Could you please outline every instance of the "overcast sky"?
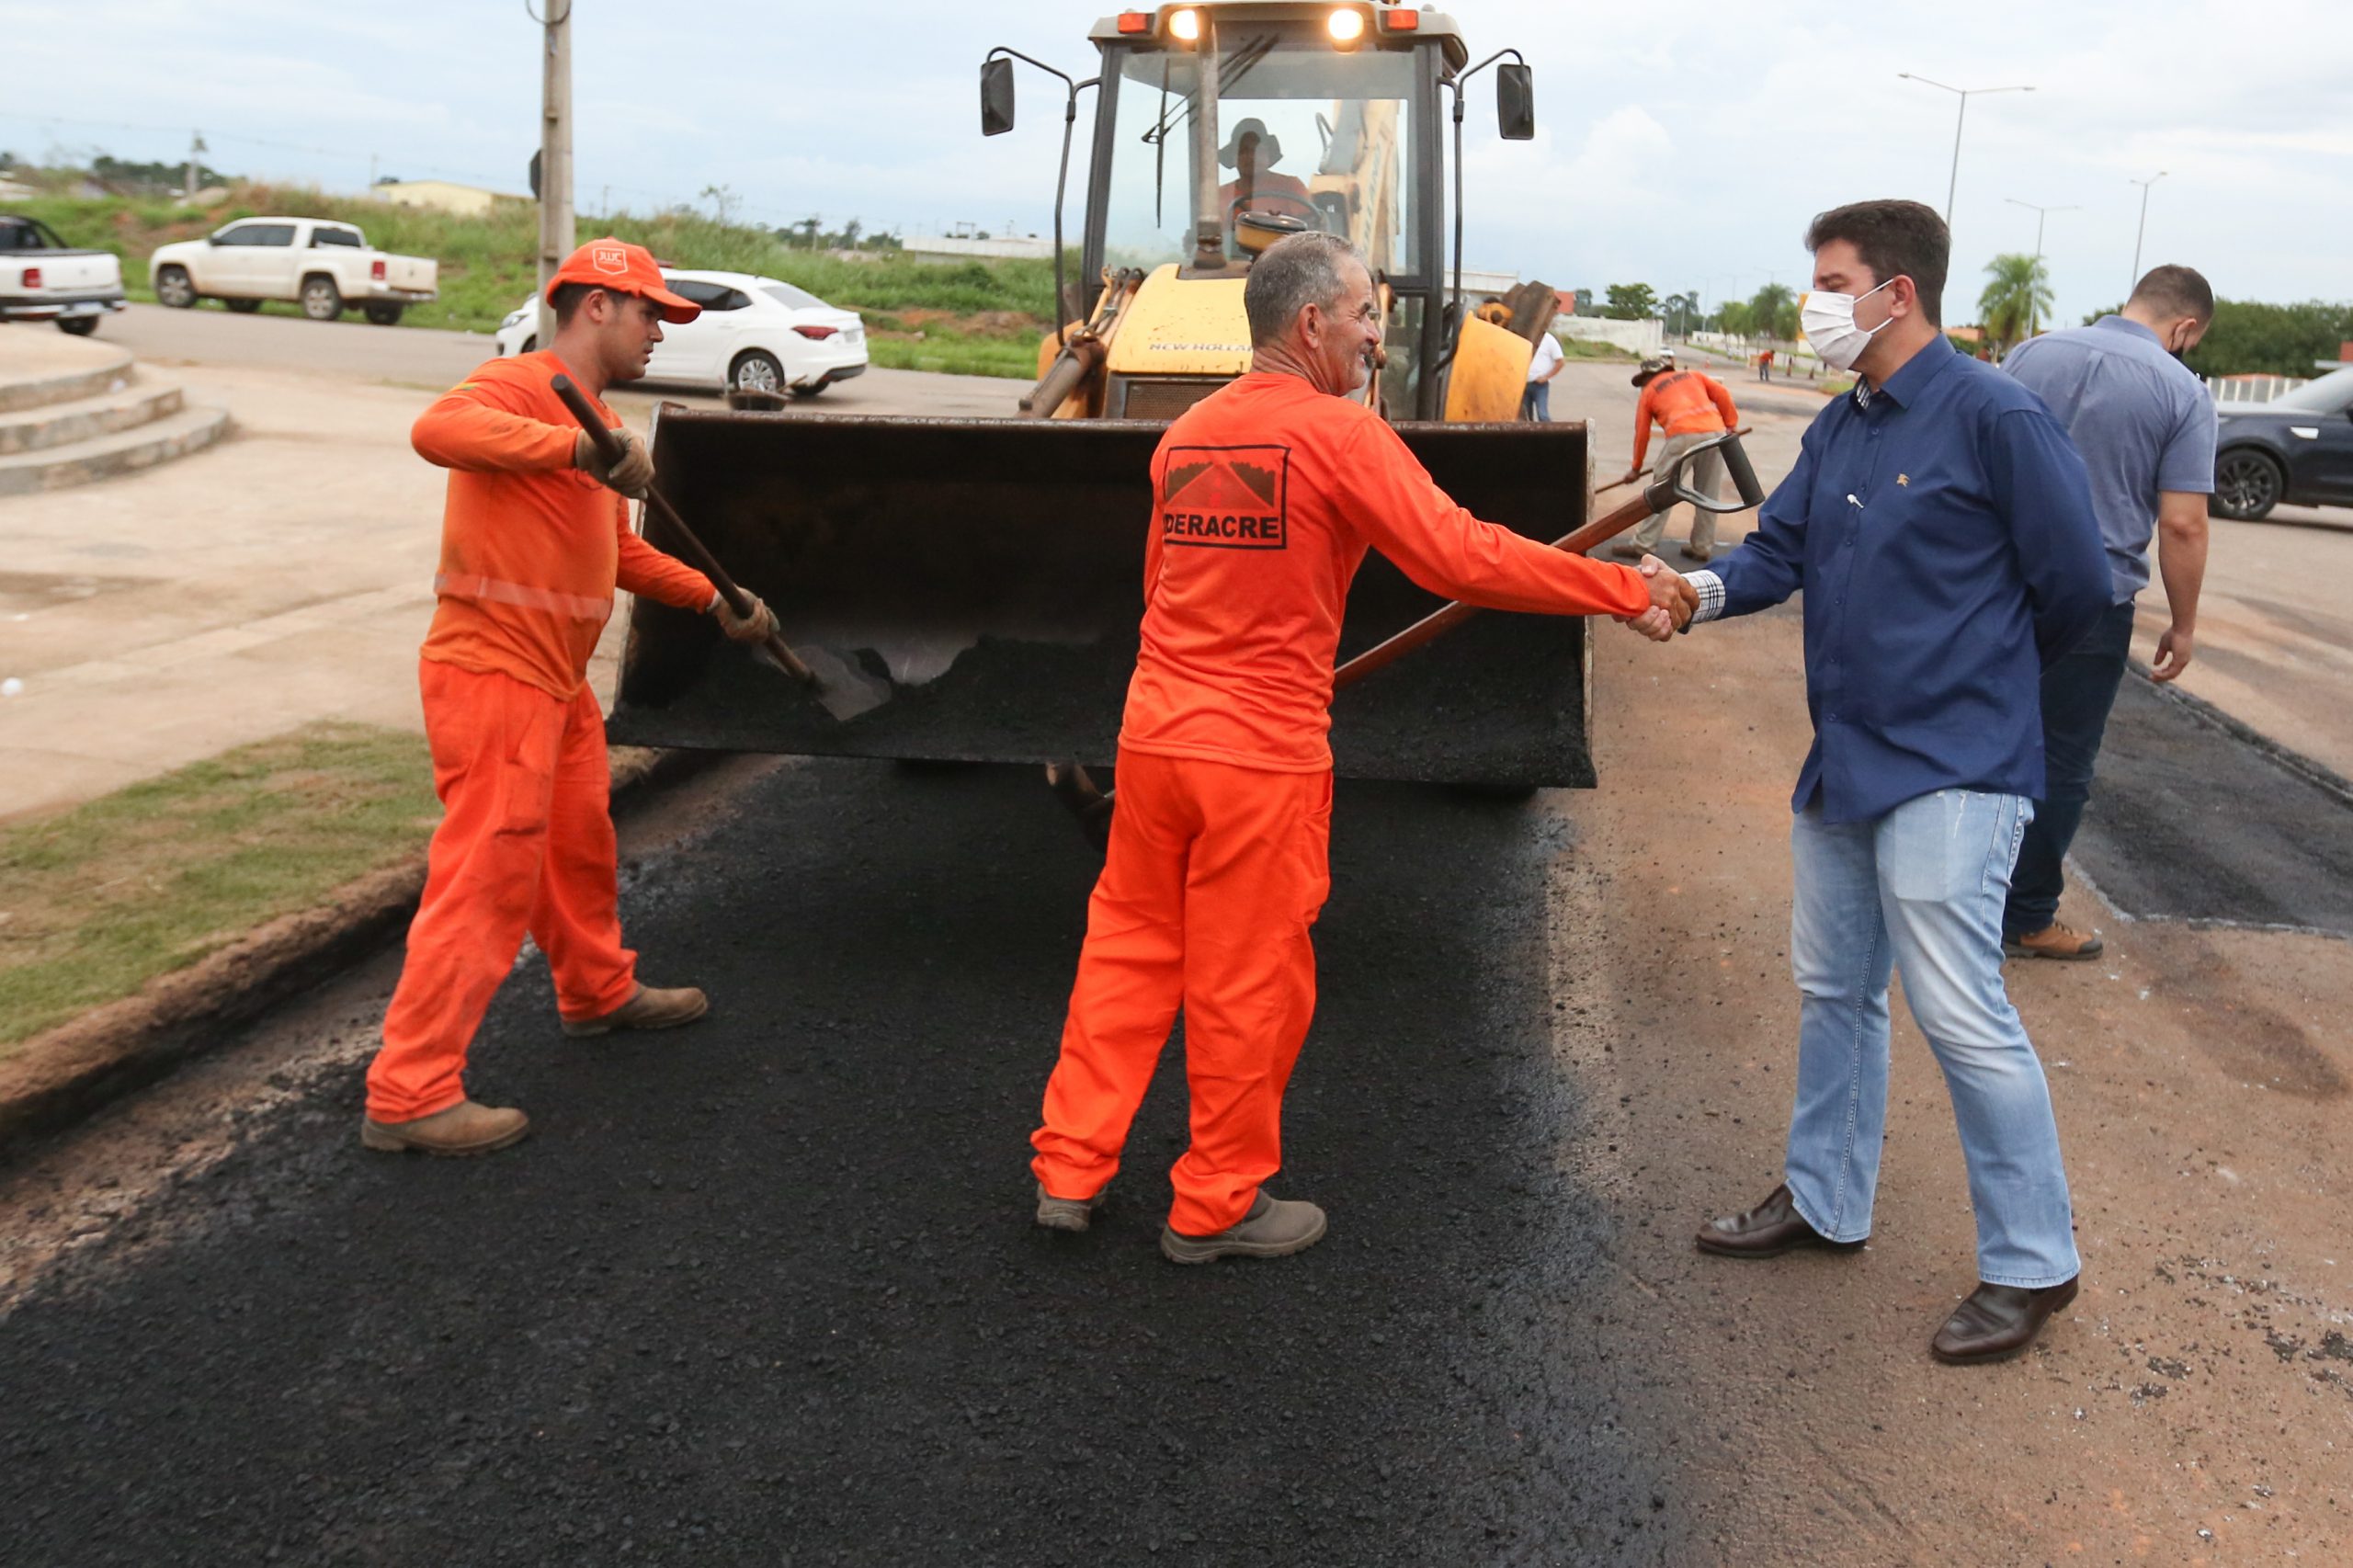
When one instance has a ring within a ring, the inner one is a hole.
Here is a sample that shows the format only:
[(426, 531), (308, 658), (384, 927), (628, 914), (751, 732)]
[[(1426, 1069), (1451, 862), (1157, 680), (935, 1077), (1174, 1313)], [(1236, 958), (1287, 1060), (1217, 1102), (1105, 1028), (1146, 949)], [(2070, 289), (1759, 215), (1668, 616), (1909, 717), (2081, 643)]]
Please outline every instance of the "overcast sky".
[[(2353, 10), (2342, 0), (1981, 0), (1977, 5), (1686, 0), (1654, 6), (1462, 0), (1451, 7), (1477, 54), (1516, 44), (1535, 66), (1540, 130), (1535, 142), (1499, 142), (1484, 84), (1474, 84), (1467, 144), (1467, 262), (1574, 288), (1637, 280), (1716, 299), (1808, 275), (1800, 236), (1814, 210), (1859, 197), (1906, 196), (1944, 207), (1958, 98), (1897, 76), (1907, 71), (1971, 89), (2029, 83), (2038, 90), (1971, 98), (1961, 153), (1949, 321), (1972, 320), (1984, 265), (1996, 252), (2033, 249), (2037, 216), (2005, 198), (2052, 206), (2044, 244), (2063, 322), (2119, 300), (2129, 284), (2142, 192), (2129, 181), (2166, 171), (2149, 197), (2143, 261), (2196, 265), (2229, 298), (2353, 299)], [(990, 45), (1006, 43), (1085, 77), (1095, 69), (1086, 30), (1112, 6), (1047, 0), (950, 5), (926, 0), (715, 0), (656, 6), (576, 0), (577, 194), (643, 210), (727, 185), (752, 218), (781, 223), (810, 214), (932, 233), (957, 220), (1046, 231), (1061, 118), (1049, 79), (1025, 71), (1020, 129), (986, 142), (977, 134), (976, 65)], [(370, 171), (521, 188), (539, 106), (538, 30), (521, 0), (404, 0), (387, 6), (267, 0), (0, 0), (0, 150), (178, 159), (201, 127), (217, 167), (358, 192)]]

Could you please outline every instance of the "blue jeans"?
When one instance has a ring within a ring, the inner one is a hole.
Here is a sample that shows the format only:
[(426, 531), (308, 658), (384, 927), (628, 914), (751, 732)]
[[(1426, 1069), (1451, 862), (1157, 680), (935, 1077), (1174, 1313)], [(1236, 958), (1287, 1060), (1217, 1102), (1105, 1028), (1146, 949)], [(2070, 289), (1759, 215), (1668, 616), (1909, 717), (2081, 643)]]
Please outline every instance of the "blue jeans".
[(1796, 1209), (1812, 1227), (1836, 1242), (1859, 1240), (1869, 1234), (1885, 1124), (1890, 1049), (1889, 988), (1892, 967), (1902, 967), (1908, 1003), (1942, 1070), (1954, 1108), (1976, 1221), (1981, 1280), (2030, 1289), (2057, 1285), (2078, 1273), (2069, 1198), (2047, 1080), (2003, 984), (2000, 917), (2018, 843), (2034, 809), (2024, 797), (1949, 789), (1907, 801), (1875, 821), (1826, 825), (1817, 802), (1797, 815), (1793, 827), (1792, 972), (1802, 994), (1799, 1065), (1785, 1171)]
[(2022, 842), (2003, 922), (2004, 936), (2013, 937), (2040, 932), (2054, 923), (2063, 887), (2063, 864), (2088, 800), (2096, 759), (2128, 663), (2134, 616), (2132, 602), (2112, 607), (2077, 646), (2048, 666), (2041, 676), (2040, 694), (2047, 778), (2044, 797)]
[(1525, 387), (1521, 407), (1521, 418), (1549, 423), (1549, 381), (1529, 382)]

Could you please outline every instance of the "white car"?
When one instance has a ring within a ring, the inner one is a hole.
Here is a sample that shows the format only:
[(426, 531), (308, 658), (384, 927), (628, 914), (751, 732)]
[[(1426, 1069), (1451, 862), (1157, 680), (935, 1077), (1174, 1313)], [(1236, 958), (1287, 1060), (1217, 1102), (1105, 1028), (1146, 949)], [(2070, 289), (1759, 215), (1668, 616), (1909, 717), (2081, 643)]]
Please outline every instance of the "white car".
[[(869, 361), (862, 318), (779, 279), (741, 273), (665, 269), (663, 275), (669, 289), (703, 308), (695, 321), (682, 325), (665, 324), (648, 367), (646, 380), (813, 396), (835, 382), (862, 374)], [(495, 336), (502, 358), (536, 350), (539, 301), (536, 294), (504, 319)]]

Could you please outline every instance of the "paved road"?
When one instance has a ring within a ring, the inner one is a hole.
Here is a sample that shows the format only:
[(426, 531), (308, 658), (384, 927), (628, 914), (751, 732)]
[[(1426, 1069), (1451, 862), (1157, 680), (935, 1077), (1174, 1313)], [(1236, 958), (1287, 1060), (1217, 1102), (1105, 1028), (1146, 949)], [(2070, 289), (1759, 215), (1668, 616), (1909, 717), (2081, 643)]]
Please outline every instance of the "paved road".
[[(184, 312), (150, 304), (134, 304), (101, 327), (102, 335), (157, 365), (315, 372), (432, 389), (449, 386), (497, 350), (495, 339), (484, 335), (418, 328), (383, 328), (351, 320), (325, 323), (270, 314), (235, 315), (210, 304)], [(831, 389), (811, 408), (847, 413), (1009, 415), (1026, 385), (1007, 380), (871, 369), (863, 376)], [(635, 392), (718, 405), (716, 395), (641, 383)], [(616, 407), (635, 406), (635, 395), (616, 401)]]
[(676, 1035), (567, 1044), (535, 958), (502, 995), (475, 1052), (480, 1091), (530, 1108), (540, 1134), (509, 1156), (448, 1164), (357, 1153), (358, 1062), (289, 1064), (226, 1158), (61, 1266), (0, 1333), (0, 1459), (13, 1497), (9, 1562), (37, 1565), (236, 1562), (766, 1564), (1685, 1562), (1649, 1463), (1614, 1452), (1620, 1375), (1589, 1333), (1602, 1212), (1551, 1157), (1577, 1107), (1552, 1063), (1543, 875), (1575, 843), (1560, 824), (1417, 787), (1343, 788), (1334, 844), (1336, 894), (1318, 931), (1326, 1000), (1290, 1099), (1282, 1189), (1329, 1203), (1330, 1239), (1294, 1261), (1176, 1269), (1155, 1248), (1185, 1103), (1172, 1048), (1110, 1206), (1084, 1237), (1035, 1230), (1024, 1143), (1053, 1050), (1094, 863), (1029, 768), (925, 773), (834, 761), (772, 769), (735, 796), (722, 821), (635, 880), (631, 935), (654, 979), (690, 973), (714, 995), (713, 1018)]

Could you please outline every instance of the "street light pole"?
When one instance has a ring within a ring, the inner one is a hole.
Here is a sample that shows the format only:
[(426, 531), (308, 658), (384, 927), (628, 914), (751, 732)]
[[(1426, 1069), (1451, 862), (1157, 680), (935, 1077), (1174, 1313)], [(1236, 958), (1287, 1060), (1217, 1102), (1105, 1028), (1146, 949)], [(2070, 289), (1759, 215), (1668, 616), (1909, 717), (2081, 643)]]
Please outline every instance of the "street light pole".
[[(2055, 210), (2081, 210), (2081, 206), (2073, 204), (2046, 206), (2025, 201), (2019, 199), (2005, 198), (2005, 201), (2035, 210), (2038, 214), (2037, 237), (2034, 258), (2039, 267), (2043, 252), (2044, 224), (2048, 212)], [(2030, 311), (2029, 328), (2029, 335), (2033, 335), (2039, 325), (2039, 312)]]
[(2137, 229), (2131, 283), (2128, 287), (2128, 299), (2131, 288), (2136, 287), (2141, 276), (2141, 262), (2143, 244), (2145, 233), (2145, 223), (2149, 189), (2156, 181), (2165, 176), (2167, 171), (2161, 171), (2145, 180), (2134, 178), (2129, 182), (2141, 186), (2143, 192), (2139, 225)]
[(1949, 229), (1957, 185), (1958, 162), (1965, 117), (1967, 98), (1971, 96), (2017, 91), (2031, 92), (2037, 89), (2031, 85), (2017, 85), (1991, 88), (1961, 89), (1910, 73), (1899, 73), (1899, 78), (1915, 81), (1955, 94), (1960, 98), (1960, 111), (1957, 117), (1954, 147), (1949, 183), (1948, 199), (1944, 218)]

